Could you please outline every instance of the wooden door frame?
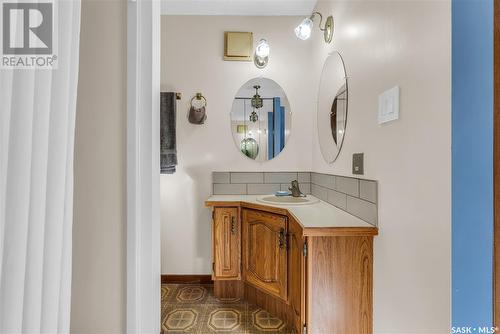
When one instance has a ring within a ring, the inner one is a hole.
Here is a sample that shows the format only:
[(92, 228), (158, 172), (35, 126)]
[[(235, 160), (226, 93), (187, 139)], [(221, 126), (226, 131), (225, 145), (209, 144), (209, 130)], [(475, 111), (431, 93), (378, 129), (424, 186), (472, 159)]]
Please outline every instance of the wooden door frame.
[(494, 97), (494, 123), (493, 158), (494, 164), (493, 168), (494, 186), (494, 241), (493, 250), (494, 248), (493, 279), (493, 316), (494, 326), (500, 327), (500, 0), (494, 0), (494, 47), (494, 91), (493, 89)]

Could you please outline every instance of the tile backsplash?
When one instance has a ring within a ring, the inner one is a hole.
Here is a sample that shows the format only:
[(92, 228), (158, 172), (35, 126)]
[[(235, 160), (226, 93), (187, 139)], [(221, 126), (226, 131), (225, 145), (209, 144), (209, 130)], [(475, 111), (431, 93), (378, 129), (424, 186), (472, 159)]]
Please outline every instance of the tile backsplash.
[(301, 191), (306, 194), (311, 194), (311, 173), (307, 172), (213, 172), (213, 194), (218, 195), (226, 195), (233, 194), (242, 195), (247, 194), (251, 195), (270, 194), (280, 190), (287, 190), (292, 180), (298, 180)]
[(378, 186), (377, 181), (360, 179), (356, 178), (335, 175), (315, 173), (311, 173), (311, 194), (316, 197), (337, 207), (373, 225), (377, 226), (378, 220), (378, 213), (377, 202)]
[(378, 188), (377, 181), (334, 175), (311, 172), (213, 172), (213, 195), (249, 195), (270, 194), (280, 190), (288, 190), (291, 181), (298, 180), (301, 191), (305, 194), (310, 194), (371, 224), (376, 226), (378, 222), (378, 215), (377, 202)]

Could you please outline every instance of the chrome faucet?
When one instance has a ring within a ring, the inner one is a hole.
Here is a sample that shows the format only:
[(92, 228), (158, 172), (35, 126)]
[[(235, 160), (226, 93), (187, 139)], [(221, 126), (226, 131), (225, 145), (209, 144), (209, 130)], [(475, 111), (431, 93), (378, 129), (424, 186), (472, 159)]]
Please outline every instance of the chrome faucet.
[(305, 195), (300, 191), (299, 184), (297, 180), (295, 180), (291, 182), (291, 187), (289, 187), (290, 192), (291, 190), (291, 195), (294, 197), (305, 197)]

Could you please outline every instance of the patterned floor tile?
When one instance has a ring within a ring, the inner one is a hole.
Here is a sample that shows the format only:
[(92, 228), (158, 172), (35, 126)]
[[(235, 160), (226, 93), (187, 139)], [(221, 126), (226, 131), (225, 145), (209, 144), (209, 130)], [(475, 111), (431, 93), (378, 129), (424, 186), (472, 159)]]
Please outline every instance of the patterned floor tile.
[(247, 313), (247, 304), (233, 304), (207, 305), (205, 316), (201, 320), (203, 323), (203, 331), (207, 333), (242, 333), (247, 332), (247, 324), (248, 320)]
[(204, 334), (229, 333), (236, 334), (255, 334), (259, 333), (272, 334), (290, 334), (294, 333), (282, 320), (255, 306), (238, 299), (227, 299), (221, 300), (214, 297), (212, 285), (190, 284), (163, 284), (161, 292), (162, 308), (162, 333), (177, 334), (177, 333)]
[(294, 334), (295, 330), (288, 326), (280, 319), (269, 313), (261, 308), (257, 306), (252, 304), (248, 304), (248, 329), (250, 333), (280, 334)]
[(274, 332), (282, 330), (285, 326), (285, 323), (280, 319), (272, 315), (264, 310), (260, 309), (253, 312), (251, 320), (253, 325), (261, 331), (272, 331)]
[(197, 311), (192, 309), (180, 310), (182, 309), (178, 309), (172, 311), (166, 315), (166, 318), (162, 325), (168, 330), (179, 330), (183, 331), (191, 329), (197, 323), (197, 319), (199, 315)]
[(207, 291), (204, 286), (186, 285), (186, 286), (178, 288), (176, 296), (177, 302), (182, 303), (189, 303), (191, 304), (196, 302), (201, 303), (205, 300), (207, 295)]
[(166, 285), (162, 285), (161, 288), (161, 298), (162, 300), (166, 300), (167, 296), (168, 297), (170, 290), (171, 292), (171, 288), (170, 288)]
[(175, 305), (169, 304), (162, 309), (162, 329), (164, 333), (197, 333), (200, 331), (202, 323), (200, 320), (204, 318), (206, 308), (202, 305), (196, 304), (179, 304)]
[(235, 310), (226, 308), (219, 308), (219, 309), (212, 311), (209, 316), (208, 323), (208, 327), (215, 331), (232, 331), (236, 329), (242, 325), (242, 319), (243, 315)]

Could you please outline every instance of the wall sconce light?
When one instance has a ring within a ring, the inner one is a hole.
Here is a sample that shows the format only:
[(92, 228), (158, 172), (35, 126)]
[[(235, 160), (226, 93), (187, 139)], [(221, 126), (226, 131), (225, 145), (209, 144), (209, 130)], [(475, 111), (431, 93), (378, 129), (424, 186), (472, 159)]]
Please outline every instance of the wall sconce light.
[(325, 25), (322, 29), (321, 24), (324, 17), (318, 12), (313, 12), (311, 16), (304, 19), (295, 29), (295, 33), (297, 37), (302, 40), (306, 40), (310, 37), (314, 23), (313, 25), (314, 16), (319, 15), (320, 18), (319, 29), (324, 32), (324, 39), (326, 43), (330, 43), (332, 41), (334, 24), (333, 20), (333, 16), (328, 16), (325, 23)]
[(266, 39), (260, 39), (255, 49), (254, 56), (254, 63), (257, 68), (261, 69), (267, 66), (267, 64), (269, 60), (270, 48), (269, 44)]

